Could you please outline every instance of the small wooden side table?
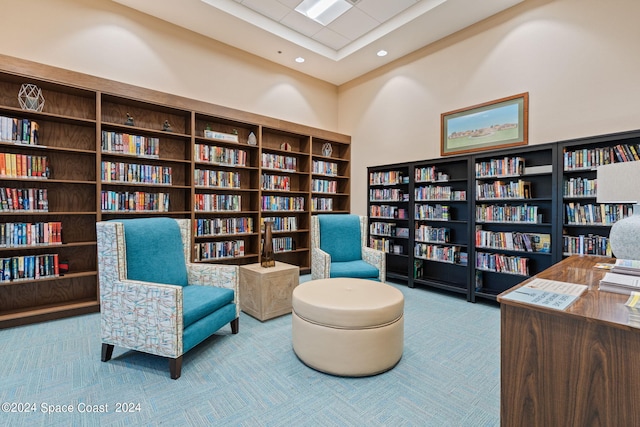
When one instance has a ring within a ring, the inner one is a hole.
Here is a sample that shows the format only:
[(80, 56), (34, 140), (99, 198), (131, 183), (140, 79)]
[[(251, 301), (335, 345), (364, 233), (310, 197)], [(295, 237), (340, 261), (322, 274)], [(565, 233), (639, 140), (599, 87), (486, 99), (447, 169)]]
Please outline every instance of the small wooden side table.
[(266, 320), (292, 312), (291, 302), (293, 289), (299, 284), (299, 267), (276, 261), (275, 267), (264, 268), (258, 263), (239, 266), (239, 297), (241, 310), (261, 321)]

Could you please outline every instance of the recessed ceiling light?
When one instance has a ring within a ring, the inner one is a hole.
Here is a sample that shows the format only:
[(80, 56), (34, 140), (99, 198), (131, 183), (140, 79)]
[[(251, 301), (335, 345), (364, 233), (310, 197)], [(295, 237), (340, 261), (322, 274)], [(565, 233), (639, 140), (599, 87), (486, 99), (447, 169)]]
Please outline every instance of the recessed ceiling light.
[(305, 62), (305, 59), (301, 57), (298, 57), (294, 60), (298, 63), (302, 63)]
[(345, 0), (303, 0), (295, 9), (296, 11), (325, 26), (330, 23), (351, 8), (353, 5)]
[(377, 52), (377, 56), (382, 57), (387, 55), (389, 53), (385, 50), (380, 50)]

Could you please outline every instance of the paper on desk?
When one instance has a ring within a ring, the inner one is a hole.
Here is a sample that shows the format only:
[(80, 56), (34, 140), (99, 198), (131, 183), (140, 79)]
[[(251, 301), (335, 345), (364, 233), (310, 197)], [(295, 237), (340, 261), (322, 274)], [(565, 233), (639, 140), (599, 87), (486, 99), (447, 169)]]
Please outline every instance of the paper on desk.
[(579, 284), (536, 278), (531, 281), (522, 287), (538, 289), (568, 295), (572, 295), (579, 296), (586, 291), (588, 285), (583, 285)]
[(587, 286), (578, 284), (536, 278), (524, 285), (512, 291), (501, 297), (503, 299), (531, 304), (559, 310), (563, 310), (570, 306), (580, 295), (586, 291)]

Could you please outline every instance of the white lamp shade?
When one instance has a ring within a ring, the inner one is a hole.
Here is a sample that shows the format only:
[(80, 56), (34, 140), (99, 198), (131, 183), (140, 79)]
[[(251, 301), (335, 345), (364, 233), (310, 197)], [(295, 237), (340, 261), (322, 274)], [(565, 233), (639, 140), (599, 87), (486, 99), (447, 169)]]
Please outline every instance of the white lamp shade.
[(636, 204), (640, 201), (640, 162), (624, 162), (605, 165), (597, 167), (597, 203), (635, 203), (632, 216), (619, 220), (613, 224), (610, 231), (609, 240), (612, 252), (616, 258), (625, 259), (640, 260), (640, 205)]
[(640, 201), (640, 162), (620, 162), (599, 166), (597, 169), (597, 203), (636, 203)]

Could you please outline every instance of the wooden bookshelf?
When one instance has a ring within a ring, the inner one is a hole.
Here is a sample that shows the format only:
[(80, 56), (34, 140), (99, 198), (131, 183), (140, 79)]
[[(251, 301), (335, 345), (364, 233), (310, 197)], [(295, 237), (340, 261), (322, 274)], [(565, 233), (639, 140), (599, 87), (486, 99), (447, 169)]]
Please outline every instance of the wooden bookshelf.
[[(276, 253), (277, 260), (299, 266), (303, 274), (310, 271), (310, 226), (313, 198), (331, 199), (330, 212), (350, 212), (350, 140), (349, 136), (57, 68), (0, 55), (0, 116), (33, 121), (38, 124), (38, 146), (0, 138), (0, 153), (36, 159), (45, 156), (51, 173), (48, 177), (0, 176), (0, 188), (31, 189), (35, 193), (46, 190), (48, 205), (47, 211), (0, 210), (0, 223), (62, 222), (62, 244), (0, 247), (0, 258), (27, 257), (50, 253), (69, 264), (69, 272), (59, 276), (0, 281), (0, 328), (98, 311), (99, 303), (95, 223), (102, 220), (158, 216), (191, 219), (195, 232), (192, 239), (194, 262), (248, 264), (260, 262), (261, 236), (260, 227), (264, 217), (276, 220), (283, 228), (272, 233), (281, 250)], [(21, 109), (16, 95), (23, 83), (36, 84), (42, 91), (45, 102), (42, 112)], [(266, 209), (262, 203), (265, 197), (301, 201), (300, 209)], [(262, 156), (295, 159), (295, 170), (267, 167)], [(336, 163), (336, 176), (312, 172), (314, 160)], [(287, 178), (288, 188), (263, 187), (263, 179), (268, 175)], [(335, 192), (326, 193), (313, 190), (313, 179), (333, 180)], [(217, 150), (226, 153), (223, 161), (201, 157), (204, 150), (211, 154)], [(229, 153), (243, 153), (243, 164), (226, 161)], [(217, 208), (207, 209), (197, 203), (206, 199)], [(225, 248), (225, 256), (217, 257), (217, 248)], [(331, 144), (332, 152), (322, 151), (325, 144)]]

